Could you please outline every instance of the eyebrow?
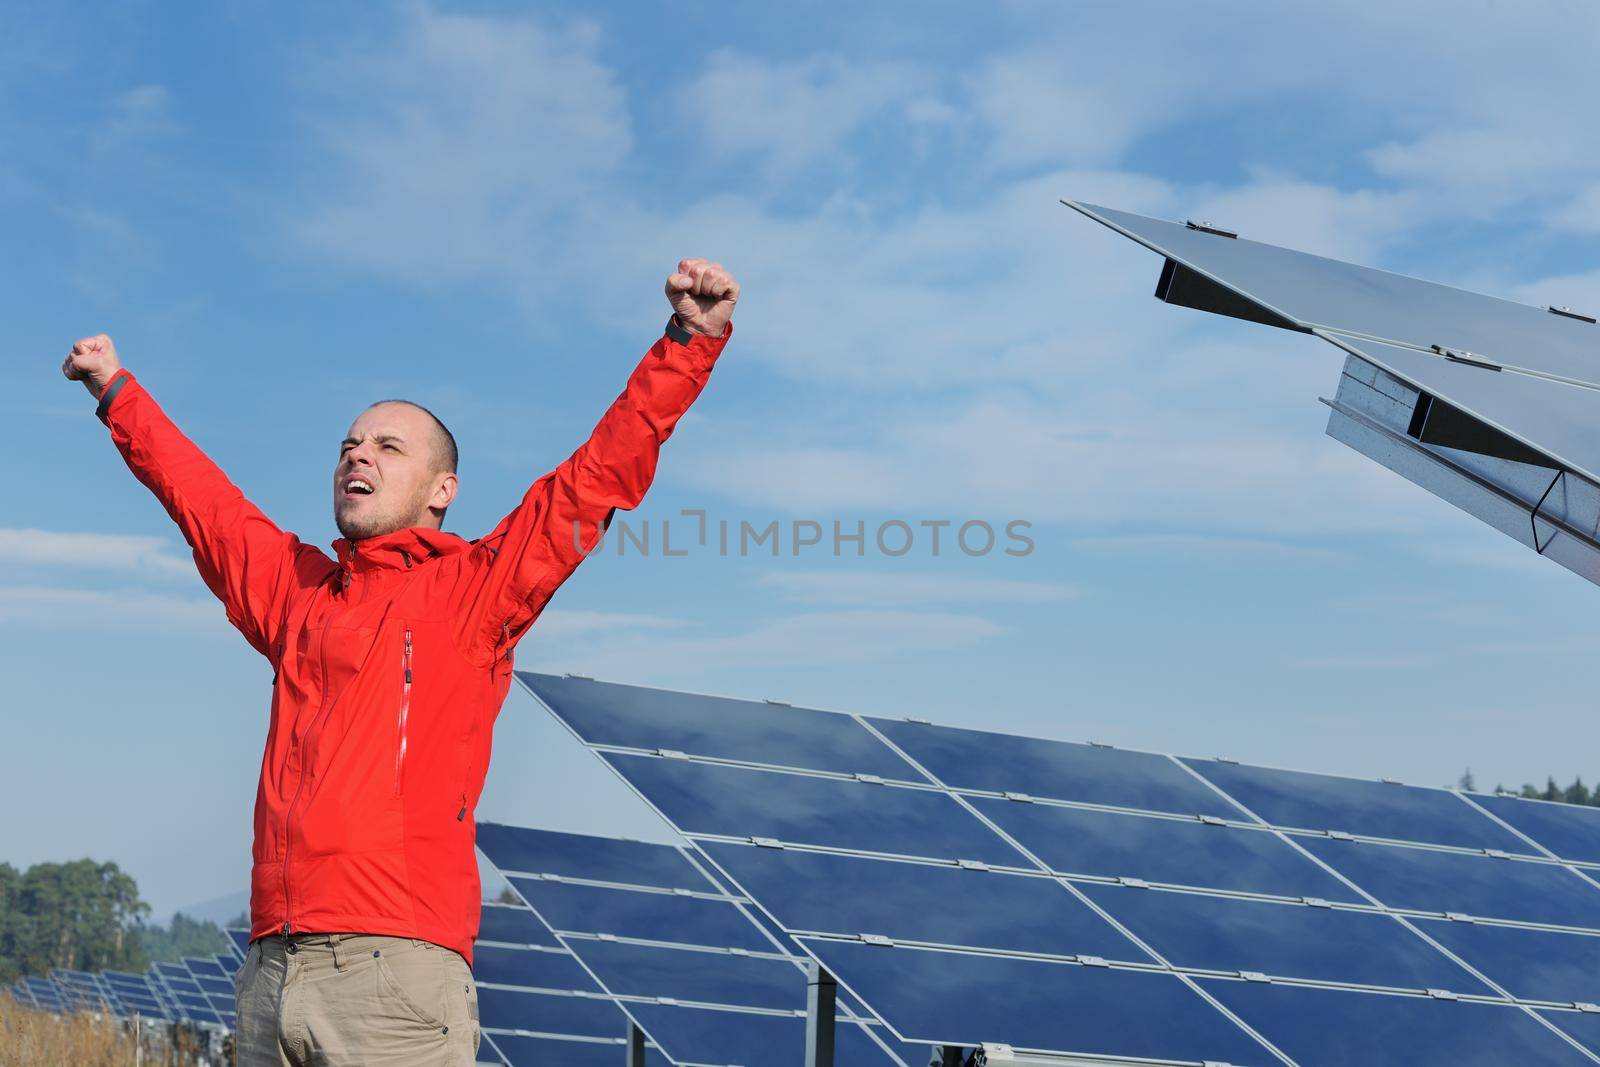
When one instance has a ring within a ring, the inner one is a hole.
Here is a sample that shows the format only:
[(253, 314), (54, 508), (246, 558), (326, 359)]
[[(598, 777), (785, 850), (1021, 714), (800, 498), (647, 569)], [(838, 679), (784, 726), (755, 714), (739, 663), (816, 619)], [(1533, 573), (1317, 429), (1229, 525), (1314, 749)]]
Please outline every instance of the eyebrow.
[[(382, 434), (378, 435), (373, 435), (372, 440), (378, 443), (405, 443), (405, 439), (402, 436), (393, 434)], [(352, 436), (348, 436), (341, 441), (341, 446), (355, 444), (359, 443), (360, 439)]]

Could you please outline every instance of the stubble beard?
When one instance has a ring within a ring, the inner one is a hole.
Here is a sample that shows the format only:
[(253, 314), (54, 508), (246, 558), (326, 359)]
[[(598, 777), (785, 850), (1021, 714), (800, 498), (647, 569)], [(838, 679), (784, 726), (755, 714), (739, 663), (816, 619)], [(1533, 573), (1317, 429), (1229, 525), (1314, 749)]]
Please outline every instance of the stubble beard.
[(414, 526), (424, 525), (423, 520), (428, 510), (417, 500), (410, 509), (391, 508), (362, 515), (346, 514), (336, 501), (335, 510), (335, 524), (343, 538), (353, 542), (380, 536)]

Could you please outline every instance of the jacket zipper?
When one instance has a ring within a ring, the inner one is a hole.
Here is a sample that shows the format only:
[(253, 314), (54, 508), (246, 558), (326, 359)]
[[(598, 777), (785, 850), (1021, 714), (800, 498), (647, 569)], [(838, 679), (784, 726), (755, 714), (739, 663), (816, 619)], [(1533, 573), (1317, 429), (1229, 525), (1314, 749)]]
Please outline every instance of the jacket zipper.
[(395, 766), (394, 796), (402, 796), (403, 777), (407, 746), (407, 725), (413, 676), (412, 671), (412, 633), (408, 628), (404, 633), (404, 645), (402, 661), (403, 671), (403, 683), (401, 700), (399, 706), (397, 727), (398, 741)]
[[(292, 831), (293, 814), (302, 793), (306, 775), (305, 752), (304, 747), (296, 746), (301, 759), (300, 771), (294, 795), (285, 814), (283, 876), (285, 899), (285, 921), (282, 927), (282, 935), (287, 938), (292, 932), (292, 903), (290, 869), (293, 836)], [(322, 705), (319, 709), (316, 717), (308, 727), (307, 736), (313, 733), (328, 705), (326, 657), (327, 636), (330, 622), (340, 613), (330, 611), (325, 621), (318, 647), (318, 654), (322, 686)], [(342, 593), (347, 599), (349, 594), (350, 576), (346, 571), (342, 578)]]

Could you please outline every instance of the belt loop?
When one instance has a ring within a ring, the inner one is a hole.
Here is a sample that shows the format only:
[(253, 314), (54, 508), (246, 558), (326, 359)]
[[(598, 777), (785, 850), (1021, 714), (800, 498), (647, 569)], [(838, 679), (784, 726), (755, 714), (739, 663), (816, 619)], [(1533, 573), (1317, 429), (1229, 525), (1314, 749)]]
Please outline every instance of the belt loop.
[(328, 936), (333, 960), (336, 970), (341, 971), (345, 970), (348, 961), (345, 952), (341, 945), (341, 934), (331, 932)]

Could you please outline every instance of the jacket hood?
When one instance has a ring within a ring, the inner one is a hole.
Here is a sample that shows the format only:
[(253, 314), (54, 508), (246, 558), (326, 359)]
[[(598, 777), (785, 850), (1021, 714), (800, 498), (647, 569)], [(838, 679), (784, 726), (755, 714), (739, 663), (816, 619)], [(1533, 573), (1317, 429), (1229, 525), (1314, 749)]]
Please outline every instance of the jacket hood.
[(356, 571), (392, 569), (403, 570), (435, 557), (450, 555), (467, 550), (471, 543), (456, 534), (425, 527), (411, 527), (352, 542), (343, 538), (334, 541), (333, 546), (341, 569)]

